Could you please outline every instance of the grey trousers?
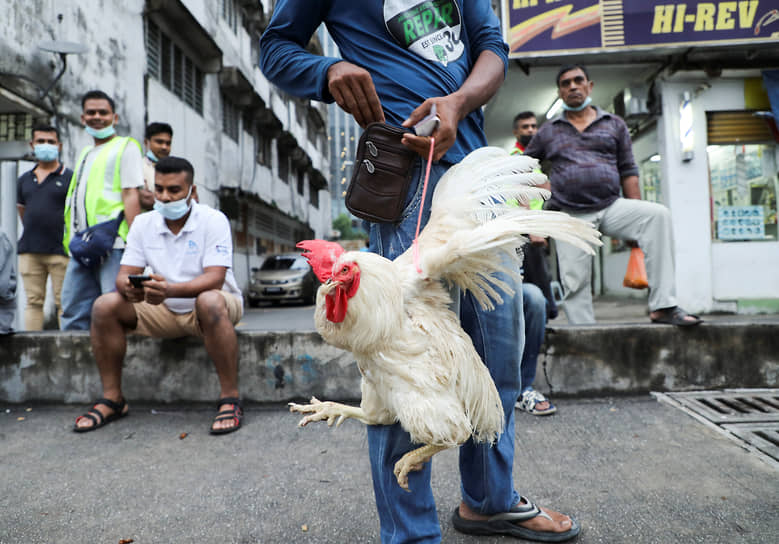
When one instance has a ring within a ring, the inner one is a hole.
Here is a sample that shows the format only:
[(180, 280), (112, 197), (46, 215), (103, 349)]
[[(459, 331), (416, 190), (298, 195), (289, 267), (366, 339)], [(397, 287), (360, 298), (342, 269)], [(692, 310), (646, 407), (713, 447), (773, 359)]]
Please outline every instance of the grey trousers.
[[(614, 238), (637, 241), (644, 253), (649, 285), (649, 296), (648, 303), (650, 311), (676, 306), (674, 252), (670, 211), (663, 205), (640, 200), (620, 198), (605, 209), (593, 212), (579, 213), (568, 211), (569, 215), (590, 222), (603, 234)], [(560, 277), (565, 293), (563, 308), (570, 324), (586, 324), (595, 322), (590, 285), (592, 265), (591, 257), (577, 247), (561, 242), (556, 243)]]

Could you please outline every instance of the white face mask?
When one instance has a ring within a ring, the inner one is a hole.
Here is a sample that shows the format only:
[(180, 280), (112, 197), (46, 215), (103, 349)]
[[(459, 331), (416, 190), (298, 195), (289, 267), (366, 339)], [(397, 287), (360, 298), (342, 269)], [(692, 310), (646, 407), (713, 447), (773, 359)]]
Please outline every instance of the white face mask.
[(189, 199), (192, 190), (192, 186), (191, 184), (186, 197), (182, 199), (166, 203), (158, 200), (155, 198), (153, 209), (157, 211), (167, 219), (171, 220), (175, 220), (179, 219), (188, 213), (191, 208), (191, 202)]
[(95, 129), (89, 126), (85, 126), (85, 131), (91, 136), (99, 140), (107, 138), (115, 134), (115, 129), (112, 123), (111, 125), (108, 126), (101, 129)]
[(569, 111), (578, 112), (583, 110), (591, 104), (592, 100), (591, 96), (587, 96), (581, 105), (577, 107), (571, 107), (564, 103), (562, 105), (562, 110)]

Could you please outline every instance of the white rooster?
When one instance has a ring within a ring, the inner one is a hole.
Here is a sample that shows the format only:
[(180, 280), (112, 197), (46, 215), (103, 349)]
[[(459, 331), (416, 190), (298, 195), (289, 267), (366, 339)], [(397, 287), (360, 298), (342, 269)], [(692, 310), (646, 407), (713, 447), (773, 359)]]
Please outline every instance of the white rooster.
[(544, 175), (533, 171), (538, 161), (527, 156), (511, 156), (497, 147), (475, 150), (441, 177), (432, 199), (431, 216), (417, 243), (421, 273), (416, 270), (412, 247), (393, 261), (373, 253), (343, 250), (338, 244), (315, 239), (298, 243), (322, 283), (317, 294), (315, 326), (327, 343), (353, 353), (362, 376), (360, 408), (314, 398), (306, 405), (290, 403), (291, 411), (306, 414), (298, 425), (322, 420), (339, 425), (348, 417), (369, 424), (392, 424), (398, 421), (420, 447), (406, 454), (396, 464), (394, 472), (399, 485), (408, 491), (408, 472), (419, 469), (437, 452), (462, 444), (472, 436), (476, 441), (494, 443), (503, 430), (504, 414), (499, 396), (488, 370), (450, 308), (451, 298), (442, 281), (471, 292), (482, 307), (489, 309), (503, 302), (499, 290), (513, 296), (512, 286), (494, 276), (499, 271), (518, 276), (519, 266), (515, 248), (525, 241), (521, 234), (549, 235), (592, 252), (591, 245), (599, 245), (598, 233), (590, 225), (558, 212), (532, 211), (505, 204), (512, 197), (525, 204), (529, 199), (548, 196), (548, 192), (534, 186), (547, 180)]

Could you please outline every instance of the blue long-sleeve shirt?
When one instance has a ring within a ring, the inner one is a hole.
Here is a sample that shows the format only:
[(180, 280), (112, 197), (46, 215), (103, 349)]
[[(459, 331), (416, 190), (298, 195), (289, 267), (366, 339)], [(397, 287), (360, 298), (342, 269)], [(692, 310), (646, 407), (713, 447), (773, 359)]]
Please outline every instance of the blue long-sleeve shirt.
[[(361, 0), (280, 0), (260, 43), (260, 68), (270, 81), (292, 95), (329, 102), (334, 101), (327, 89), (327, 69), (341, 59), (314, 55), (305, 50), (305, 44), (323, 21), (344, 59), (370, 72), (388, 123), (398, 126), (427, 98), (451, 94), (463, 85), (480, 53), (488, 49), (498, 55), (507, 67), (508, 47), (503, 41), (498, 20), (487, 0)], [(471, 150), (486, 145), (481, 109), (476, 109), (459, 123), (457, 141), (442, 159), (448, 162), (457, 162)]]

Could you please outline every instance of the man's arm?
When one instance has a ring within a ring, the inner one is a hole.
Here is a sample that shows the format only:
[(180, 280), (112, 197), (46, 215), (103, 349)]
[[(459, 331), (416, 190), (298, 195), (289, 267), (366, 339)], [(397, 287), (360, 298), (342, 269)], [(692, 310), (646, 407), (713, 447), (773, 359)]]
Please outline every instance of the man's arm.
[(332, 103), (333, 99), (328, 92), (328, 68), (342, 59), (320, 56), (308, 52), (305, 48), (313, 34), (324, 19), (326, 2), (318, 0), (278, 0), (271, 19), (260, 41), (260, 69), (268, 80), (285, 91), (296, 96)]
[(227, 268), (222, 266), (210, 266), (203, 269), (203, 274), (189, 281), (180, 283), (168, 283), (165, 278), (157, 274), (151, 274), (151, 280), (144, 283), (144, 300), (150, 304), (160, 304), (167, 298), (193, 298), (206, 291), (223, 289)]
[(621, 180), (623, 194), (624, 198), (633, 199), (641, 199), (641, 196), (639, 182), (639, 177), (636, 175), (633, 175), (625, 177)]
[(628, 129), (625, 122), (618, 118), (617, 131), (617, 167), (620, 173), (623, 196), (630, 199), (641, 199), (641, 197), (638, 174), (638, 168), (635, 162), (632, 150), (632, 143)]
[(131, 283), (128, 278), (129, 275), (139, 274), (143, 273), (144, 267), (124, 265), (120, 265), (115, 282), (116, 287), (118, 292), (122, 295), (129, 301), (134, 303), (143, 301), (144, 296), (144, 292), (142, 288), (135, 288)]
[[(504, 78), (504, 62), (497, 54), (490, 50), (483, 50), (479, 56), (468, 77), (460, 88), (453, 93), (443, 97), (435, 97), (426, 100), (412, 112), (408, 119), (403, 122), (402, 126), (411, 127), (429, 113), (434, 103), (436, 106), (437, 114), (441, 121), (438, 128), (433, 134), (436, 141), (434, 156), (434, 161), (438, 161), (454, 143), (457, 135), (457, 124), (470, 113), (484, 104), (496, 93)], [(426, 158), (429, 151), (429, 138), (406, 133), (403, 137), (402, 143)]]
[(261, 39), (260, 56), (260, 68), (267, 79), (291, 94), (327, 102), (334, 101), (345, 111), (353, 116), (360, 126), (364, 128), (371, 122), (384, 122), (384, 114), (370, 74), (363, 68), (338, 58), (319, 56), (309, 53), (305, 48), (315, 30), (324, 19), (324, 2), (289, 0), (277, 3), (271, 20)]
[(126, 188), (121, 191), (124, 208), (124, 215), (129, 227), (131, 225), (135, 218), (140, 212), (141, 206), (140, 208), (139, 192), (137, 188)]

